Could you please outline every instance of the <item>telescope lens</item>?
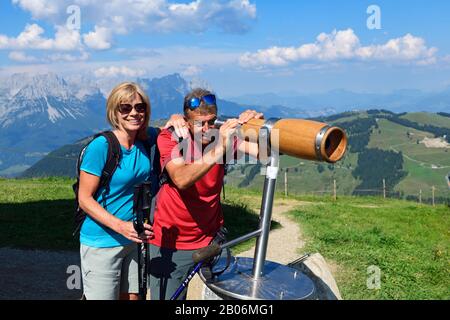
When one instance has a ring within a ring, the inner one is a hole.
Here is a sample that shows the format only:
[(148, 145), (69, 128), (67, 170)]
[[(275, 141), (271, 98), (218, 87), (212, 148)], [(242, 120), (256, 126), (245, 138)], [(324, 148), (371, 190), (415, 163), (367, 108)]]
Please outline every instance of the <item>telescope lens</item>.
[(330, 149), (331, 142), (329, 138), (327, 139), (326, 140), (325, 145), (325, 149), (328, 150)]
[(342, 130), (336, 128), (332, 130), (326, 138), (325, 145), (325, 151), (327, 156), (330, 161), (334, 163), (342, 158), (346, 150), (347, 140), (346, 136)]

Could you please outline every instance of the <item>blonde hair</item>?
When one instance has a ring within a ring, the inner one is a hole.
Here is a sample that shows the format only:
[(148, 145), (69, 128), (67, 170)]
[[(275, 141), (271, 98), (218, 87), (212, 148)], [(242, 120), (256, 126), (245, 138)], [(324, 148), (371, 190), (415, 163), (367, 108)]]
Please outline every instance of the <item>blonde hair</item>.
[(114, 129), (119, 129), (118, 109), (120, 104), (130, 100), (137, 94), (139, 95), (144, 103), (146, 103), (147, 107), (145, 115), (144, 123), (142, 127), (139, 131), (137, 135), (137, 140), (145, 140), (148, 138), (147, 133), (147, 129), (149, 124), (151, 112), (151, 106), (149, 98), (142, 88), (138, 84), (131, 82), (124, 82), (115, 87), (110, 94), (107, 101), (107, 119), (108, 121)]

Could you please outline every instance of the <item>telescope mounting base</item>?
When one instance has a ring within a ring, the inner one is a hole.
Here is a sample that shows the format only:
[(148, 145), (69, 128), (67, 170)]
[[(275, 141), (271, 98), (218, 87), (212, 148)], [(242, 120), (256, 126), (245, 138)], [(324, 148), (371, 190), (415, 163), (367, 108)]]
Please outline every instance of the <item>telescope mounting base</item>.
[[(270, 261), (265, 261), (264, 270), (264, 275), (257, 280), (253, 278), (252, 272), (254, 261), (252, 258), (233, 257), (228, 269), (221, 275), (212, 279), (206, 279), (203, 269), (199, 272), (200, 277), (209, 289), (222, 299), (227, 300), (309, 300), (315, 298), (315, 286), (312, 280), (303, 273), (295, 269)], [(221, 258), (215, 266), (213, 271), (223, 269), (226, 263), (226, 258)]]

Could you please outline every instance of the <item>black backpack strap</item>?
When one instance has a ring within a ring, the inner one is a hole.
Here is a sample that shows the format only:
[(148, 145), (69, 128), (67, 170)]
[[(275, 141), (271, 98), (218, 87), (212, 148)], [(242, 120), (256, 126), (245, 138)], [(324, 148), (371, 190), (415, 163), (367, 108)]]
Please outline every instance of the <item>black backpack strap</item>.
[[(159, 176), (159, 185), (160, 187), (163, 186), (163, 185), (171, 182), (170, 176), (169, 175), (165, 169), (166, 168), (162, 169), (159, 165), (160, 178)], [(171, 133), (173, 137), (177, 139), (180, 144), (183, 140), (183, 138), (178, 136), (175, 131), (174, 127), (169, 127), (167, 130)], [(183, 155), (183, 149), (180, 150), (182, 157)]]
[(77, 170), (77, 182), (72, 186), (75, 194), (77, 205), (75, 221), (75, 230), (73, 234), (75, 236), (80, 230), (86, 216), (79, 206), (78, 199), (78, 193), (80, 174), (82, 160), (86, 150), (90, 143), (100, 136), (104, 136), (107, 141), (108, 147), (106, 162), (101, 174), (99, 186), (93, 197), (98, 198), (99, 192), (103, 186), (103, 205), (106, 209), (106, 196), (109, 192), (109, 185), (112, 177), (119, 164), (121, 156), (121, 149), (119, 141), (112, 131), (106, 131), (96, 134), (93, 138), (81, 151), (78, 157), (76, 166)]
[[(106, 195), (109, 194), (110, 188), (110, 182), (114, 173), (119, 165), (121, 156), (121, 148), (120, 143), (115, 135), (112, 131), (106, 131), (101, 133), (107, 140), (108, 144), (108, 148), (107, 159), (100, 178), (100, 182), (98, 190), (104, 187), (103, 194), (103, 206), (106, 210)], [(96, 193), (96, 198), (98, 195)]]

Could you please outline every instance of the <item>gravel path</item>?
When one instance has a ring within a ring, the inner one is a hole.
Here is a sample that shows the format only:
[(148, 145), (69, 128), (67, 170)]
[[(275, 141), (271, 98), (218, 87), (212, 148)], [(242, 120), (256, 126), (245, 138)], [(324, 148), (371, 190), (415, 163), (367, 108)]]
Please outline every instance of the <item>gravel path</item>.
[[(81, 284), (79, 268), (80, 262), (79, 252), (61, 252), (22, 250), (7, 248), (0, 248), (0, 300), (8, 299), (13, 300), (19, 299), (48, 300), (75, 300), (81, 298), (81, 288), (69, 289), (68, 284), (76, 287)], [(270, 233), (267, 255), (267, 260), (286, 264), (299, 257), (298, 250), (304, 245), (298, 225), (283, 213), (303, 203), (296, 201), (282, 202), (284, 203), (275, 203), (273, 211), (273, 219), (281, 224), (281, 228)], [(198, 299), (202, 287), (199, 279), (193, 279), (187, 296), (191, 299)], [(254, 247), (238, 256), (253, 257)]]
[[(70, 274), (67, 273), (69, 266), (74, 266), (75, 273), (80, 263), (80, 257), (78, 252), (55, 252), (41, 251), (21, 250), (6, 248), (0, 248), (0, 299), (17, 300), (71, 300), (80, 299), (81, 295), (81, 289), (77, 290), (69, 290), (67, 286), (67, 280), (74, 274), (73, 270)], [(76, 281), (82, 279), (71, 277), (75, 281), (68, 281), (76, 286)]]
[[(280, 263), (281, 264), (287, 264), (295, 260), (300, 257), (298, 250), (304, 246), (304, 242), (301, 236), (298, 224), (284, 213), (291, 211), (295, 207), (303, 203), (290, 201), (279, 204), (275, 203), (273, 209), (272, 216), (272, 220), (274, 220), (281, 224), (281, 228), (270, 232), (266, 258), (266, 260)], [(237, 256), (253, 258), (255, 249), (254, 247), (240, 254)]]

